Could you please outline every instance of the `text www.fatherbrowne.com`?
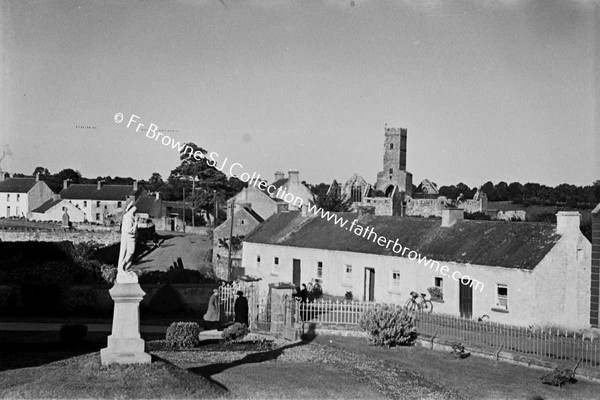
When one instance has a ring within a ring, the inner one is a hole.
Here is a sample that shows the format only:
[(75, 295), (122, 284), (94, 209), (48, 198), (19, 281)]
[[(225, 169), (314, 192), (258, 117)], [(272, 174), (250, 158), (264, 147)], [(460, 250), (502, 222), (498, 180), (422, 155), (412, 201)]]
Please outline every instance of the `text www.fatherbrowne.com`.
[[(483, 291), (484, 284), (455, 270), (449, 275), (450, 269), (447, 265), (442, 265), (437, 261), (430, 259), (407, 247), (402, 246), (397, 239), (393, 240), (377, 234), (372, 227), (364, 227), (358, 223), (358, 219), (354, 219), (348, 228), (348, 220), (333, 213), (322, 209), (314, 204), (308, 204), (307, 207), (309, 212), (336, 225), (353, 233), (389, 250), (391, 246), (392, 252), (408, 258), (445, 276), (451, 276), (453, 280), (457, 281)], [(229, 174), (250, 185), (257, 187), (295, 207), (301, 208), (303, 204), (303, 199), (291, 193), (286, 193), (285, 188), (272, 186), (260, 179), (260, 175), (243, 171), (243, 166), (239, 163), (232, 163), (229, 168)], [(158, 142), (159, 137), (164, 146), (169, 146), (181, 154), (189, 153), (188, 155), (199, 161), (207, 156), (201, 151), (196, 151), (186, 143), (182, 143), (159, 131), (156, 124), (151, 123), (145, 131), (145, 137)], [(140, 116), (132, 114), (127, 124), (127, 128), (134, 126), (136, 132), (144, 133), (145, 125), (139, 122)], [(217, 167), (219, 154), (211, 151), (207, 164), (213, 167)], [(117, 113), (114, 117), (115, 123), (121, 123), (124, 117), (122, 113)], [(226, 157), (217, 170), (222, 171), (227, 163)], [(241, 172), (238, 176), (234, 170), (235, 166)]]

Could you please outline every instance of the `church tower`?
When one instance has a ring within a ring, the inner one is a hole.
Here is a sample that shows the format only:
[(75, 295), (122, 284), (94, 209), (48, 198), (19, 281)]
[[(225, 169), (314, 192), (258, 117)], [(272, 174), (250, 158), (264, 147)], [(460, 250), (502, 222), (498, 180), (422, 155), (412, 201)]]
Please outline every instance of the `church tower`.
[(412, 195), (412, 174), (406, 171), (407, 147), (407, 128), (390, 128), (386, 126), (385, 129), (383, 163), (383, 170), (377, 174), (377, 182), (374, 189), (384, 192), (386, 196), (390, 196), (397, 185), (399, 192), (403, 192), (408, 195)]

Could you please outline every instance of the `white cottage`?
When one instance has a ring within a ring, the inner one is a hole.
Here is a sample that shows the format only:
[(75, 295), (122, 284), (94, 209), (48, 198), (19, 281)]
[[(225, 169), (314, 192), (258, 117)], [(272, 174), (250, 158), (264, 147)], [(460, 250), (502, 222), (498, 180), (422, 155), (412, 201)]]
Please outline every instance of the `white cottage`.
[(54, 193), (44, 181), (39, 180), (39, 174), (34, 178), (14, 178), (5, 180), (0, 182), (0, 218), (17, 217), (27, 217), (30, 212), (53, 198)]
[[(591, 244), (579, 230), (580, 214), (576, 212), (559, 212), (557, 225), (541, 223), (463, 220), (462, 210), (445, 210), (442, 219), (363, 215), (352, 213), (335, 213), (339, 223), (301, 212), (289, 212), (273, 215), (245, 239), (242, 264), (245, 274), (261, 277), (263, 286), (276, 282), (291, 282), (297, 285), (319, 279), (325, 293), (341, 296), (350, 291), (355, 299), (403, 304), (409, 299), (411, 291), (428, 293), (428, 288), (437, 287), (443, 295), (434, 302), (434, 311), (474, 319), (487, 313), (492, 321), (517, 325), (559, 326), (575, 329), (590, 327), (590, 276)], [(341, 228), (343, 219), (348, 222)]]

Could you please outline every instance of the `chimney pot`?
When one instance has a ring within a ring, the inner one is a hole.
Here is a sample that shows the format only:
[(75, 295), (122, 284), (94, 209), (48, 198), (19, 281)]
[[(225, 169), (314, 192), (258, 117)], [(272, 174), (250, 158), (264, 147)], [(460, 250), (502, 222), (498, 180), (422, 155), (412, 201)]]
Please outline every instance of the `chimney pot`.
[(442, 213), (442, 227), (450, 227), (454, 225), (458, 222), (464, 220), (464, 210), (456, 208), (449, 208), (447, 209), (443, 209), (441, 215)]
[(40, 172), (36, 173), (36, 181), (37, 181), (41, 180), (39, 179), (40, 177), (40, 173), (38, 173)]
[(292, 184), (299, 184), (299, 171), (295, 170), (290, 170), (288, 174), (289, 174), (289, 183)]
[(155, 195), (156, 200), (160, 200), (160, 192), (156, 192)]
[(576, 211), (560, 211), (556, 214), (557, 220), (556, 232), (559, 234), (565, 234), (571, 232), (580, 232), (580, 224), (581, 214)]
[(64, 180), (63, 181), (63, 189), (67, 189), (69, 186), (69, 181), (70, 180), (66, 179)]
[(98, 181), (97, 182), (97, 190), (100, 190), (102, 187), (102, 181), (100, 180)]
[(136, 191), (138, 190), (138, 181), (136, 180), (134, 180), (133, 185), (133, 190)]
[(277, 182), (279, 180), (284, 179), (284, 173), (281, 171), (276, 171), (274, 177), (275, 175), (275, 182)]

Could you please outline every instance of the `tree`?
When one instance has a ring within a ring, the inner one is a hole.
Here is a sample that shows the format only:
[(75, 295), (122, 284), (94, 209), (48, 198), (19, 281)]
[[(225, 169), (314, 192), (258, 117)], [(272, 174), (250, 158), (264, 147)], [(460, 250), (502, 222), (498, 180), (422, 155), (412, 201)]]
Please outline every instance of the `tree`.
[(523, 186), (518, 182), (512, 182), (512, 183), (508, 185), (508, 200), (509, 200), (516, 203), (518, 202), (522, 202), (523, 198)]
[(40, 176), (47, 176), (51, 175), (47, 168), (39, 166), (37, 167), (36, 167), (33, 173), (33, 176), (36, 176), (39, 172)]
[(323, 194), (322, 192), (316, 199), (316, 205), (325, 211), (338, 212), (346, 212), (350, 210), (351, 203), (351, 199), (344, 199), (336, 193)]
[(495, 194), (495, 198), (489, 200), (498, 201), (505, 201), (509, 200), (509, 196), (508, 185), (506, 182), (502, 181), (495, 185), (494, 190)]

